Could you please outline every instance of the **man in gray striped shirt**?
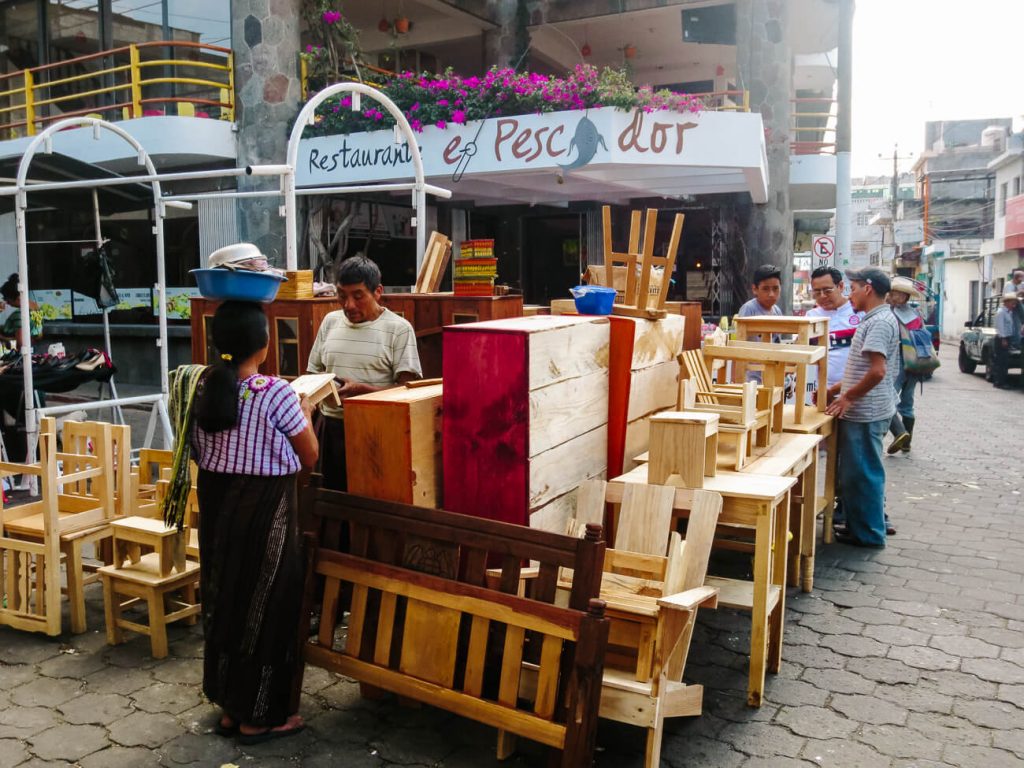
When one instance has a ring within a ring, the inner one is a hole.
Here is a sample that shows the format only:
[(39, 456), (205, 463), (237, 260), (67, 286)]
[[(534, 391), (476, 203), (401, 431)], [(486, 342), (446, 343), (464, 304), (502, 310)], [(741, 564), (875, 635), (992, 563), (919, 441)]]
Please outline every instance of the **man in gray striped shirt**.
[[(338, 294), (342, 309), (328, 314), (322, 322), (311, 350), (307, 370), (312, 373), (332, 372), (339, 383), (339, 395), (344, 398), (391, 388), (422, 377), (415, 334), (411, 324), (379, 303), (383, 290), (380, 270), (374, 262), (363, 256), (346, 259), (341, 265), (337, 279)], [(343, 491), (347, 489), (343, 409), (323, 401), (317, 427), (320, 449), (320, 470), (325, 488)]]
[(838, 495), (847, 520), (847, 534), (837, 534), (837, 540), (858, 546), (885, 547), (886, 531), (884, 508), (885, 472), (882, 457), (882, 441), (896, 407), (893, 381), (899, 369), (900, 340), (897, 320), (884, 299), (891, 286), (889, 276), (874, 267), (860, 270), (848, 270), (846, 274), (851, 283), (850, 299), (855, 310), (865, 312), (852, 341), (839, 395), (827, 408), (826, 412), (838, 418)]

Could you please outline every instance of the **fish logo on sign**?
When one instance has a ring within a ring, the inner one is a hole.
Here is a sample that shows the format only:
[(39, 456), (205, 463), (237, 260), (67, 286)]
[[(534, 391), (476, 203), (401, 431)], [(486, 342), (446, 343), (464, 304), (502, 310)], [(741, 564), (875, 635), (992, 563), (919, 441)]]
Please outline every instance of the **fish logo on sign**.
[(560, 164), (561, 169), (570, 170), (582, 167), (590, 163), (596, 154), (598, 145), (608, 151), (607, 145), (593, 122), (588, 117), (583, 116), (577, 126), (574, 135), (570, 142), (569, 153), (575, 147), (577, 154), (576, 160), (568, 164)]
[(827, 236), (819, 236), (814, 239), (812, 249), (817, 267), (833, 265), (835, 256), (835, 243), (834, 238)]

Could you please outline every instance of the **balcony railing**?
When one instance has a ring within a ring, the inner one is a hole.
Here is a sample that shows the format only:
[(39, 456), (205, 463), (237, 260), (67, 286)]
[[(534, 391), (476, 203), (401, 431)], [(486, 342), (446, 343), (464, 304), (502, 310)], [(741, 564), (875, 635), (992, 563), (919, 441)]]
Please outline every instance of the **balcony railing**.
[(791, 155), (809, 155), (836, 154), (835, 132), (835, 100), (830, 97), (804, 97), (792, 99), (791, 146)]
[(126, 46), (49, 64), (0, 76), (0, 140), (34, 135), (51, 122), (67, 117), (89, 115), (113, 121), (166, 114), (234, 120), (235, 105), (233, 57), (231, 49), (187, 41), (156, 41)]

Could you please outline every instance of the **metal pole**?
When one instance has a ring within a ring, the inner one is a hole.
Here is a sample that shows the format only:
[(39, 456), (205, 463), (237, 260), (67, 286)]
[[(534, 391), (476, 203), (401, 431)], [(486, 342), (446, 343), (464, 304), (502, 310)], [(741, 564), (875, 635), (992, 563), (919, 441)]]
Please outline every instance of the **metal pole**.
[(850, 265), (852, 253), (851, 154), (852, 120), (852, 39), (854, 0), (839, 0), (839, 28), (837, 82), (837, 116), (836, 139), (837, 167), (836, 196), (836, 266), (842, 268)]
[[(95, 244), (98, 252), (103, 245), (100, 209), (99, 205), (98, 190), (93, 188), (92, 193), (94, 212)], [(113, 360), (109, 320), (109, 308), (102, 308), (105, 351), (109, 359)], [(124, 417), (120, 406), (113, 406), (112, 411), (112, 420), (118, 424), (125, 424)], [(112, 374), (108, 382), (111, 394), (114, 399), (118, 398), (115, 381)], [(99, 391), (102, 398), (102, 383)]]
[(27, 197), (24, 191), (20, 191), (16, 197), (15, 211), (16, 225), (20, 298), (19, 309), (21, 320), (21, 355), (23, 368), (25, 423), (27, 446), (26, 463), (33, 463), (37, 433), (34, 395), (32, 360), (31, 325), (29, 302), (26, 219)]

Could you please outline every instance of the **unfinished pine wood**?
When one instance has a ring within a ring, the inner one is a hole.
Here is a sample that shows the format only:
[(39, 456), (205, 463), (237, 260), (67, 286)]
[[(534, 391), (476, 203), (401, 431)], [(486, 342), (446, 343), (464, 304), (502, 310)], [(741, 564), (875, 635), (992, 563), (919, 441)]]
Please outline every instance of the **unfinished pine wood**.
[(433, 231), (429, 237), (422, 262), (413, 293), (434, 293), (440, 290), (440, 283), (451, 255), (451, 240), (437, 231)]
[(719, 428), (719, 414), (682, 411), (658, 413), (651, 417), (648, 478), (651, 482), (657, 484), (665, 483), (671, 475), (678, 475), (686, 487), (703, 488), (705, 475), (715, 475), (716, 469)]
[(679, 366), (675, 359), (658, 363), (631, 372), (627, 417), (627, 423), (656, 412), (674, 409), (677, 401)]
[(334, 374), (330, 373), (314, 374), (310, 373), (299, 376), (291, 380), (289, 384), (300, 398), (306, 397), (311, 405), (316, 405), (325, 400), (331, 399), (331, 404), (341, 407), (341, 403), (336, 384)]
[(436, 385), (414, 388), (399, 387), (350, 398), (345, 400), (345, 432), (348, 484), (351, 491), (365, 496), (435, 508), (440, 506), (443, 483), (441, 446), (443, 385)]

